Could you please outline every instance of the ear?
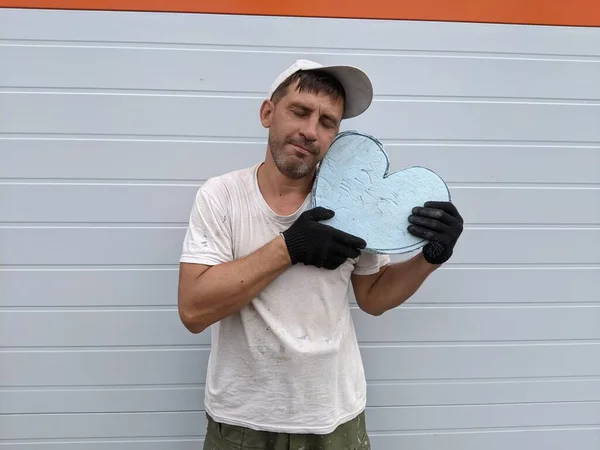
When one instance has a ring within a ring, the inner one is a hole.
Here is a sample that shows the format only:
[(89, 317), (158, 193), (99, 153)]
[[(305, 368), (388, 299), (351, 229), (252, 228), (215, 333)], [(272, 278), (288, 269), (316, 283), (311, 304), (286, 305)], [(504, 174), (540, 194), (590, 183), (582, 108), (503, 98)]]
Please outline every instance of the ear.
[(270, 100), (264, 100), (260, 108), (260, 119), (262, 124), (264, 128), (269, 128), (271, 124), (274, 112), (275, 106)]

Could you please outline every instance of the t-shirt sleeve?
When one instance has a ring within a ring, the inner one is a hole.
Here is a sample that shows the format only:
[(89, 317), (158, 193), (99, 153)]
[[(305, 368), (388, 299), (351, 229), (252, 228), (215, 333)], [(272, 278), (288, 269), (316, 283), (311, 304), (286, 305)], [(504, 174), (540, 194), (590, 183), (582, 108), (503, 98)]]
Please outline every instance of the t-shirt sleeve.
[(353, 274), (360, 275), (368, 275), (376, 273), (380, 270), (380, 268), (390, 263), (390, 256), (386, 254), (376, 254), (372, 253), (362, 252), (357, 261), (353, 270)]
[(184, 238), (180, 262), (213, 265), (233, 260), (233, 255), (230, 219), (224, 206), (214, 195), (202, 186), (197, 192), (189, 218), (189, 224)]

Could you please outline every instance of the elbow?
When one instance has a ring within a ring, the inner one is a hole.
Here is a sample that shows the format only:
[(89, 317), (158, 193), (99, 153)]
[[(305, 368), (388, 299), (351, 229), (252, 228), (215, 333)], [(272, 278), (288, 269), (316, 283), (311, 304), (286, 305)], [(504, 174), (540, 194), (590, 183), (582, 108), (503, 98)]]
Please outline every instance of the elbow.
[(381, 316), (385, 311), (385, 309), (383, 309), (376, 304), (369, 302), (364, 301), (362, 302), (357, 302), (360, 309), (364, 312), (372, 316)]
[(205, 320), (203, 315), (198, 313), (190, 308), (180, 304), (179, 309), (179, 317), (181, 322), (186, 329), (190, 332), (194, 334), (200, 334), (211, 325)]
[(386, 312), (393, 309), (398, 307), (404, 303), (410, 297), (406, 297), (393, 299), (377, 299), (380, 301), (364, 302), (358, 306), (366, 313), (372, 316), (381, 316)]
[(194, 334), (200, 334), (210, 325), (206, 325), (200, 321), (186, 314), (180, 314), (180, 318), (182, 323), (186, 329), (190, 332)]
[(372, 316), (376, 316), (374, 317), (381, 316), (385, 311), (386, 310), (371, 308), (367, 309), (360, 308), (366, 313)]

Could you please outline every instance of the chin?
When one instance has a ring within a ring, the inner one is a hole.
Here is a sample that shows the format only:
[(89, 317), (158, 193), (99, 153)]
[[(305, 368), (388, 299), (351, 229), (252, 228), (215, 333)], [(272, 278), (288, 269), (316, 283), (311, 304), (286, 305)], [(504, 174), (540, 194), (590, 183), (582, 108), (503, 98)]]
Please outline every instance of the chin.
[(316, 167), (311, 165), (311, 166), (295, 164), (285, 164), (278, 167), (281, 173), (288, 177), (292, 179), (300, 179), (305, 177), (311, 174)]

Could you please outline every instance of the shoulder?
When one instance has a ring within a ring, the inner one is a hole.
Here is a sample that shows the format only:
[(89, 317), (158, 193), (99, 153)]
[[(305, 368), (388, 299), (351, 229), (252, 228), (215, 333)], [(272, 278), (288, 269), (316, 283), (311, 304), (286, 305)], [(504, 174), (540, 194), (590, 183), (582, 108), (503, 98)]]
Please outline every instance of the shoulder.
[(223, 207), (229, 204), (237, 196), (242, 192), (250, 188), (253, 180), (253, 176), (255, 172), (256, 166), (251, 166), (212, 177), (206, 180), (199, 188), (197, 192), (197, 197), (204, 196), (210, 198), (213, 202), (217, 202)]

